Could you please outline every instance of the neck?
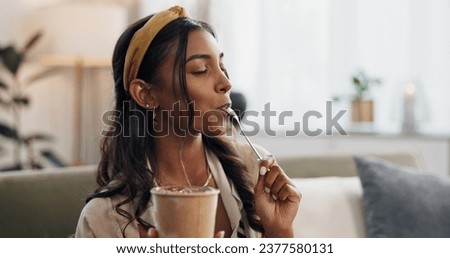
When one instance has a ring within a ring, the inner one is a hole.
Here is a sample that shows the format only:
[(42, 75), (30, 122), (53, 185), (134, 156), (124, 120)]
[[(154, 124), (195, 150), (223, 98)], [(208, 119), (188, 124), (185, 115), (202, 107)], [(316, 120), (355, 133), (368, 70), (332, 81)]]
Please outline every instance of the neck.
[(152, 167), (159, 182), (164, 185), (189, 185), (188, 180), (194, 186), (203, 185), (208, 176), (207, 164), (203, 142), (201, 135), (200, 135), (181, 137), (174, 135), (168, 135), (163, 137), (155, 138), (155, 155)]

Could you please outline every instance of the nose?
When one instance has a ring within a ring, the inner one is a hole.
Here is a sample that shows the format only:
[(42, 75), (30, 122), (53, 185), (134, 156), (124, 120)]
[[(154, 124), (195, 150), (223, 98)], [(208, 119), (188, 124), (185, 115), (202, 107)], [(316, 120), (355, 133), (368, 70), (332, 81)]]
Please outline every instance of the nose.
[(228, 75), (226, 72), (222, 71), (221, 70), (217, 77), (217, 81), (215, 87), (216, 92), (225, 94), (229, 92), (231, 92), (230, 91), (232, 87), (231, 82), (228, 77)]

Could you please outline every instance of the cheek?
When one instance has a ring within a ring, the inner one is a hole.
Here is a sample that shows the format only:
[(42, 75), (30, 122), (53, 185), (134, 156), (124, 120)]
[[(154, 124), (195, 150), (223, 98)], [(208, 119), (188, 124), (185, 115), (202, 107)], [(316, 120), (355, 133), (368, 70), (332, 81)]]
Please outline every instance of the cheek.
[(187, 106), (186, 106), (184, 101), (179, 92), (179, 88), (174, 94), (174, 92), (171, 88), (162, 92), (158, 97), (158, 103), (161, 109), (164, 110), (177, 110), (175, 111), (182, 110), (187, 110)]
[(190, 95), (193, 100), (197, 99), (202, 100), (210, 98), (212, 93), (214, 90), (214, 83), (210, 79), (204, 78), (191, 78), (187, 77), (186, 79), (187, 85), (187, 89)]

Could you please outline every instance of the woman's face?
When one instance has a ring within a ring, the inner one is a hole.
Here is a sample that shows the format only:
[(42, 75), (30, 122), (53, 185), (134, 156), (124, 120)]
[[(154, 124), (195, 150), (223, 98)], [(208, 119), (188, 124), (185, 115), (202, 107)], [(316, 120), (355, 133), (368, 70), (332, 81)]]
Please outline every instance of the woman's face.
[[(231, 88), (231, 83), (227, 77), (225, 67), (223, 61), (223, 54), (220, 49), (216, 40), (211, 34), (203, 30), (194, 30), (189, 33), (186, 55), (186, 61), (185, 65), (187, 89), (194, 106), (194, 116), (193, 125), (189, 128), (189, 132), (195, 134), (202, 132), (210, 136), (222, 134), (226, 132), (226, 128), (227, 116), (225, 110), (230, 107), (231, 101), (229, 95)], [(175, 59), (173, 54), (168, 57), (168, 59), (161, 68), (160, 85), (158, 95), (159, 104), (162, 110), (175, 110), (171, 114), (172, 126), (179, 128), (183, 131), (187, 129), (187, 112), (182, 112), (188, 109), (181, 95), (178, 82), (173, 88), (173, 66)], [(179, 108), (174, 104), (180, 102)]]

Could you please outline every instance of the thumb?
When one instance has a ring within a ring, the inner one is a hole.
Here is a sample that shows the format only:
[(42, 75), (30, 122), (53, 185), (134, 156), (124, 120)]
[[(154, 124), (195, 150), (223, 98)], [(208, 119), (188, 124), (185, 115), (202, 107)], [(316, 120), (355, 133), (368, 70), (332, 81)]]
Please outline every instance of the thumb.
[(261, 160), (260, 161), (260, 168), (257, 183), (254, 190), (256, 195), (258, 196), (264, 193), (264, 182), (266, 173), (270, 171), (270, 169), (273, 165), (275, 162), (275, 160), (273, 156), (271, 155), (267, 155)]
[(147, 237), (150, 238), (158, 238), (158, 230), (157, 232), (156, 228), (152, 227), (148, 230)]
[(224, 238), (225, 234), (225, 231), (222, 230), (222, 231), (217, 232), (215, 236), (215, 238)]
[(264, 194), (264, 177), (266, 176), (261, 176), (261, 174), (258, 178), (257, 183), (254, 189), (254, 193), (255, 197), (259, 196), (263, 194)]

